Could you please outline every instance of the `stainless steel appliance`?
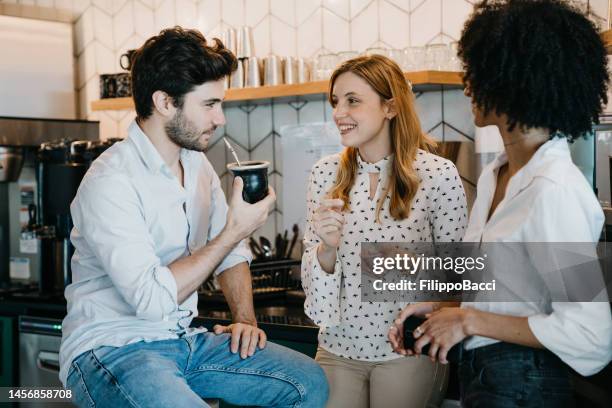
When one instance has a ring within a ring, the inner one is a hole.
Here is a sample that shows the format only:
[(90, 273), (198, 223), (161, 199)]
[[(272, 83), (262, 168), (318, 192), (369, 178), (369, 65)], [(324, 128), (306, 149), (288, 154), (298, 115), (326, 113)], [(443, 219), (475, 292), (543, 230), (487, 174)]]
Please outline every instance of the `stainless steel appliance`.
[[(19, 331), (19, 387), (56, 388), (63, 388), (59, 378), (59, 352), (61, 340), (61, 320), (25, 316), (21, 316), (18, 323)], [(50, 402), (44, 406), (63, 407), (73, 407), (72, 403)], [(41, 403), (21, 403), (20, 407), (39, 407)]]
[[(39, 184), (37, 178), (37, 169), (39, 161), (37, 154), (41, 144), (54, 140), (66, 138), (94, 141), (99, 138), (99, 123), (90, 121), (18, 118), (0, 117), (0, 181), (0, 289), (10, 287), (16, 284), (39, 282), (41, 275), (46, 277), (47, 269), (41, 266), (41, 243), (37, 238), (33, 230), (26, 227), (41, 223), (40, 219)], [(60, 178), (56, 178), (56, 184), (60, 186), (65, 185)]]
[(16, 328), (16, 320), (14, 317), (4, 316), (0, 316), (0, 387), (8, 387), (16, 385), (17, 366), (16, 339), (14, 335)]

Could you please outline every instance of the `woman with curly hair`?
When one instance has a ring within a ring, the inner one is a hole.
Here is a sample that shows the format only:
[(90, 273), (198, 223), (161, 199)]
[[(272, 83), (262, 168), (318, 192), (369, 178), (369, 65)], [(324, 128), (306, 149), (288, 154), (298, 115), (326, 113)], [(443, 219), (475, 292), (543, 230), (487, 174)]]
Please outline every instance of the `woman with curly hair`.
[(340, 132), (341, 143), (346, 147), (341, 153), (323, 158), (312, 168), (307, 195), (307, 226), (304, 238), (305, 250), (302, 260), (302, 280), (306, 296), (305, 311), (320, 328), (316, 360), (324, 370), (330, 386), (330, 397), (326, 406), (333, 408), (384, 407), (388, 408), (436, 406), (441, 402), (447, 379), (447, 368), (424, 357), (405, 359), (392, 352), (385, 332), (406, 302), (361, 302), (361, 243), (366, 242), (405, 242), (460, 241), (467, 225), (467, 208), (464, 190), (456, 168), (452, 162), (429, 152), (435, 143), (422, 131), (414, 104), (414, 96), (399, 66), (385, 56), (373, 55), (348, 60), (337, 68), (331, 76), (329, 88), (329, 101), (333, 108), (333, 118)]
[[(590, 131), (605, 103), (608, 78), (606, 52), (595, 26), (577, 10), (561, 0), (482, 1), (466, 23), (459, 44), (459, 55), (464, 64), (466, 95), (471, 97), (476, 126), (498, 126), (506, 150), (484, 169), (477, 186), (477, 194), (464, 241), (487, 242), (597, 242), (603, 226), (603, 212), (589, 184), (571, 160), (568, 143)], [(609, 303), (543, 302), (469, 303), (444, 308), (440, 303), (422, 303), (406, 306), (388, 333), (394, 350), (404, 355), (419, 354), (424, 346), (430, 344), (429, 357), (445, 363), (448, 349), (465, 339), (459, 368), (462, 404), (468, 407), (509, 407), (522, 406), (559, 407), (573, 405), (569, 367), (583, 375), (592, 375), (607, 365), (612, 356), (612, 328)], [(403, 323), (410, 314), (429, 318), (413, 332), (417, 340), (412, 351), (403, 348)]]

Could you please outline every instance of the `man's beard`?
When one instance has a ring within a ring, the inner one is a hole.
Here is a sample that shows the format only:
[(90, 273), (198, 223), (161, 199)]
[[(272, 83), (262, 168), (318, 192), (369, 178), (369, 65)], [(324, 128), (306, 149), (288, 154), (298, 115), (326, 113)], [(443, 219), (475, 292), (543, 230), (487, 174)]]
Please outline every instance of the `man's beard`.
[(165, 131), (167, 135), (174, 143), (183, 148), (200, 152), (205, 151), (208, 143), (199, 142), (203, 132), (197, 129), (193, 122), (185, 117), (181, 109), (178, 109), (174, 116), (165, 126)]

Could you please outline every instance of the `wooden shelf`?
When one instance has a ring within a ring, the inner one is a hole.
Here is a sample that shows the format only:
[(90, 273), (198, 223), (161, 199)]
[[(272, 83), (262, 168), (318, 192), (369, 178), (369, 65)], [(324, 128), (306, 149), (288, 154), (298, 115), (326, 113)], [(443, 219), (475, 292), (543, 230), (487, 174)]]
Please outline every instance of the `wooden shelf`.
[(612, 30), (606, 30), (608, 31), (604, 31), (600, 34), (606, 48), (608, 54), (612, 54)]
[[(304, 95), (323, 94), (328, 91), (328, 80), (289, 85), (265, 86), (253, 88), (230, 89), (226, 91), (225, 98), (226, 102), (248, 101), (265, 99), (291, 97)], [(411, 81), (415, 91), (425, 91), (435, 89), (439, 89), (443, 86), (448, 86), (460, 88), (462, 85), (461, 72), (436, 71), (405, 72), (406, 77)], [(90, 103), (93, 111), (110, 110), (134, 110), (133, 100), (130, 96), (124, 98), (114, 98), (97, 100)]]

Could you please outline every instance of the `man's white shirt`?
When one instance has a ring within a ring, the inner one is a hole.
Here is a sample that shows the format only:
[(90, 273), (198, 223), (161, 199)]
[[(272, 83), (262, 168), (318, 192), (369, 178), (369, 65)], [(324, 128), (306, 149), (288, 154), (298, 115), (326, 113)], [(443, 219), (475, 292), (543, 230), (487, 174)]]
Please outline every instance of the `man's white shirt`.
[[(181, 333), (194, 334), (189, 329), (190, 322), (198, 313), (196, 291), (178, 305), (176, 282), (167, 265), (180, 258), (191, 254), (219, 234), (225, 225), (228, 208), (219, 178), (203, 153), (181, 149), (180, 160), (184, 170), (184, 187), (180, 183), (137, 123), (133, 122), (130, 126), (127, 139), (112, 146), (94, 162), (84, 178), (70, 209), (74, 225), (71, 237), (75, 250), (72, 260), (72, 282), (65, 291), (69, 311), (62, 324), (63, 337), (60, 352), (60, 379), (65, 385), (72, 360), (84, 352), (104, 345), (118, 347), (138, 341), (150, 341), (177, 338)], [(216, 275), (241, 262), (251, 262), (252, 255), (243, 241), (230, 252), (216, 270)]]

